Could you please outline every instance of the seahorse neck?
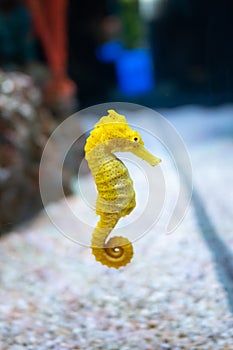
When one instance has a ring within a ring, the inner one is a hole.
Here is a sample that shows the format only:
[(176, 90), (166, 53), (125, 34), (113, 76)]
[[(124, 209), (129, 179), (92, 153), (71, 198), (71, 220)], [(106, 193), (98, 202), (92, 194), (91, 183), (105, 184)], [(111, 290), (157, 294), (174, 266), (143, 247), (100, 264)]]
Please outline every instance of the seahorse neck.
[(116, 158), (116, 156), (112, 153), (107, 150), (106, 147), (101, 147), (103, 146), (99, 145), (92, 150), (86, 154), (86, 158), (88, 162), (88, 165), (90, 169), (93, 176), (95, 176), (95, 175), (103, 164), (111, 160)]

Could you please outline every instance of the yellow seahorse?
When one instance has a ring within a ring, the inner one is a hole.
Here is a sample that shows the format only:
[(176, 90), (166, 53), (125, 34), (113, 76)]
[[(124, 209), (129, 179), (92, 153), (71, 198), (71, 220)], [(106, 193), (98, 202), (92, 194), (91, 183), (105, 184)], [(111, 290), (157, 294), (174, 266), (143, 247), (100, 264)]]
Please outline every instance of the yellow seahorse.
[(93, 233), (91, 243), (92, 252), (95, 256), (96, 260), (109, 267), (118, 268), (125, 265), (130, 262), (133, 256), (133, 250), (132, 243), (126, 238), (119, 236), (113, 237), (106, 241), (111, 232), (121, 217), (128, 215), (136, 206), (133, 182), (126, 167), (121, 160), (114, 155), (115, 152), (131, 152), (153, 166), (157, 165), (161, 160), (154, 156), (145, 148), (140, 134), (136, 131), (131, 129), (124, 116), (119, 114), (113, 110), (109, 110), (107, 116), (103, 116), (95, 125), (86, 142), (85, 149), (85, 156), (97, 187), (98, 195), (96, 202), (96, 214), (101, 217)]

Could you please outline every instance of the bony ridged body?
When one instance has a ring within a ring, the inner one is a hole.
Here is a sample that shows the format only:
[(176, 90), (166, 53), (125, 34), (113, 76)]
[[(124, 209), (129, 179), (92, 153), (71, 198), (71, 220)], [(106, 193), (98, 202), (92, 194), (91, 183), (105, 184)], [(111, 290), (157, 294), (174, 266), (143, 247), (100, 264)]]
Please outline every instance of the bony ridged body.
[(133, 256), (133, 249), (132, 244), (127, 238), (121, 237), (113, 237), (106, 241), (111, 232), (116, 225), (120, 218), (130, 214), (136, 205), (135, 198), (135, 194), (133, 186), (133, 182), (126, 167), (121, 160), (114, 155), (115, 152), (130, 152), (147, 161), (150, 165), (155, 166), (161, 161), (144, 148), (144, 144), (139, 133), (131, 129), (127, 123), (125, 117), (112, 110), (108, 110), (108, 116), (102, 117), (91, 132), (87, 140), (85, 147), (85, 156), (92, 174), (94, 178), (98, 193), (96, 204), (96, 214), (101, 217), (93, 233), (91, 243), (92, 252), (95, 256), (96, 260), (109, 267), (118, 268), (125, 265), (130, 262)]

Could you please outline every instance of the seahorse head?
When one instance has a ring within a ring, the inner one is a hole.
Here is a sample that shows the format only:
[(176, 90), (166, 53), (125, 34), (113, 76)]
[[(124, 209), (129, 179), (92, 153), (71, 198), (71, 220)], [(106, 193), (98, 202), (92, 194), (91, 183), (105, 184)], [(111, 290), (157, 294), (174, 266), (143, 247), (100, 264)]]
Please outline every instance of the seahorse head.
[(90, 136), (87, 140), (85, 147), (85, 152), (88, 153), (92, 151), (96, 147), (100, 145), (105, 148), (106, 152), (130, 152), (134, 154), (140, 158), (146, 161), (153, 166), (157, 165), (161, 160), (152, 154), (144, 147), (144, 143), (140, 134), (138, 131), (132, 129), (128, 124), (125, 117), (119, 114), (113, 110), (108, 110), (108, 115), (101, 118), (95, 125), (94, 129), (91, 131)]

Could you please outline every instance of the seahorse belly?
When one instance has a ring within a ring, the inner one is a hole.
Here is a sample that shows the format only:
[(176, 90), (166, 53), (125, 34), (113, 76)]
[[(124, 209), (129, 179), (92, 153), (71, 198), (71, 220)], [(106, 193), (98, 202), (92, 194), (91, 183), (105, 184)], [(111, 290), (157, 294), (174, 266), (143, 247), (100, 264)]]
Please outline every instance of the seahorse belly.
[(103, 212), (108, 213), (118, 213), (119, 218), (123, 216), (127, 215), (134, 209), (136, 204), (135, 199), (135, 193), (133, 187), (133, 182), (126, 167), (118, 158), (114, 157), (113, 159), (103, 164), (98, 171), (95, 177), (95, 182), (97, 187), (98, 193), (96, 204), (96, 213), (100, 216)]

